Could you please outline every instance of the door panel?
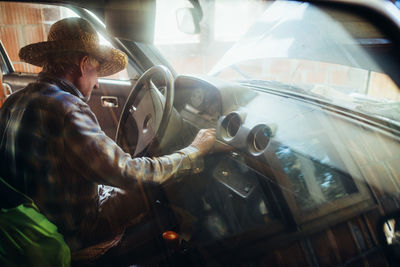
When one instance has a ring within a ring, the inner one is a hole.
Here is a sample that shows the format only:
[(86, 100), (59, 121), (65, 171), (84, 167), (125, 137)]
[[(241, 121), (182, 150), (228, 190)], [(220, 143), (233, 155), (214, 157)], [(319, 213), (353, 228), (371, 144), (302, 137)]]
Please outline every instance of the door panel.
[(99, 79), (99, 89), (93, 91), (90, 99), (88, 103), (92, 110), (95, 114), (102, 129), (108, 136), (114, 140), (115, 138), (117, 128), (119, 119), (126, 100), (133, 86), (130, 81), (108, 80)]

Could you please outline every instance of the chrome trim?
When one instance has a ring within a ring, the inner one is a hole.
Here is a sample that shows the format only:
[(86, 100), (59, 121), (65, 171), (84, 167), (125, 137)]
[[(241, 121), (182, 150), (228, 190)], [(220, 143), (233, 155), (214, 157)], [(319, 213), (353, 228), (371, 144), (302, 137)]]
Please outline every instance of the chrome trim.
[(119, 106), (118, 102), (118, 98), (114, 96), (102, 96), (101, 99), (101, 103), (102, 107), (109, 108), (118, 108)]

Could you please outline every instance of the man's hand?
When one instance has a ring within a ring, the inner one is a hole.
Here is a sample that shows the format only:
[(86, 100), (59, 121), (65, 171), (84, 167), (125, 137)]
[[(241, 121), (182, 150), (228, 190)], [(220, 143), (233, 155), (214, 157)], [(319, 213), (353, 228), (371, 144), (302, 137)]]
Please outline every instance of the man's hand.
[(216, 138), (216, 130), (214, 129), (201, 129), (196, 136), (194, 140), (191, 144), (191, 145), (199, 150), (201, 156), (205, 156), (211, 149), (214, 145)]

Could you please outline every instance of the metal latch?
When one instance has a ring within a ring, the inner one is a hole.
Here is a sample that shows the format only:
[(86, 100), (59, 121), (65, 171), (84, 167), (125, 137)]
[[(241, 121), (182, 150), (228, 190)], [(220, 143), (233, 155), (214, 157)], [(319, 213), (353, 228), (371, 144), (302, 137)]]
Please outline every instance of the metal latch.
[(113, 96), (102, 96), (101, 99), (101, 104), (103, 107), (112, 108), (117, 108), (119, 106), (118, 103), (118, 98)]

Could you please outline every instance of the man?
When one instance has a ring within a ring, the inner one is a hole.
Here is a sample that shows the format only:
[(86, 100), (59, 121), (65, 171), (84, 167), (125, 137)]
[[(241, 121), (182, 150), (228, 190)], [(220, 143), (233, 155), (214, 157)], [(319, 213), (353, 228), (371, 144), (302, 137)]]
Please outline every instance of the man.
[[(48, 35), (48, 41), (28, 45), (20, 50), (20, 58), (26, 62), (43, 67), (37, 82), (30, 84), (25, 88), (11, 95), (4, 104), (0, 112), (0, 177), (4, 177), (9, 184), (30, 196), (49, 220), (56, 224), (73, 252), (102, 241), (111, 239), (146, 211), (140, 192), (143, 184), (159, 184), (177, 176), (201, 170), (201, 159), (212, 147), (215, 141), (215, 129), (201, 130), (190, 146), (168, 156), (153, 158), (132, 158), (101, 131), (96, 118), (86, 103), (93, 89), (98, 88), (98, 77), (111, 75), (125, 68), (127, 64), (127, 56), (117, 49), (99, 45), (97, 33), (87, 21), (79, 18), (67, 18), (52, 25)], [(112, 186), (112, 190), (98, 189), (98, 184)]]

